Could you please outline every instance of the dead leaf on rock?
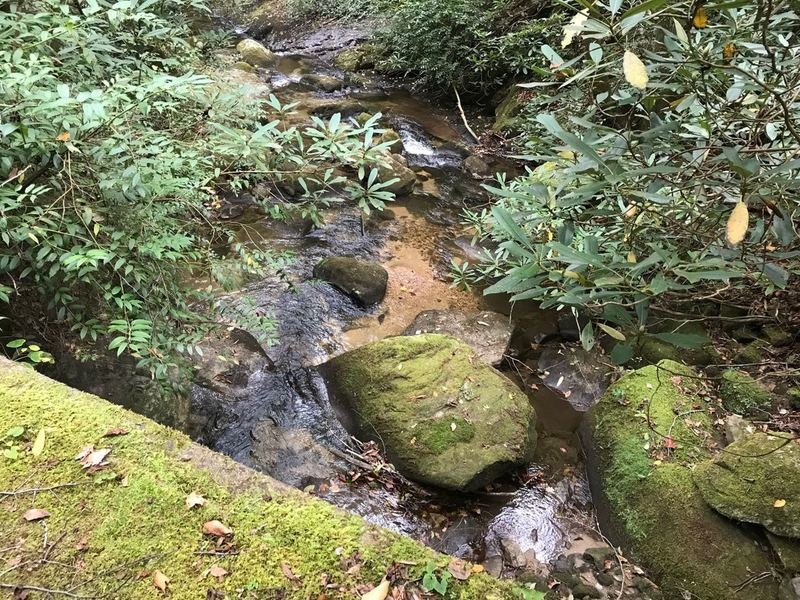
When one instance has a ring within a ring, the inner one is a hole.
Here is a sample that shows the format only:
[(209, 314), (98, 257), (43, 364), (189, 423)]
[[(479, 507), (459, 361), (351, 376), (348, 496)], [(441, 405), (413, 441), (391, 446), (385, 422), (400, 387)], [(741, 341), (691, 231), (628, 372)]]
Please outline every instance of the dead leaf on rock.
[(122, 428), (112, 428), (107, 431), (102, 437), (113, 437), (126, 435), (130, 432)]
[(85, 551), (89, 546), (88, 536), (84, 536), (80, 538), (80, 540), (76, 543), (75, 548), (75, 549), (79, 551)]
[(202, 496), (193, 492), (186, 497), (185, 502), (186, 506), (190, 509), (198, 506), (202, 506), (206, 503), (206, 499)]
[(449, 563), (447, 569), (453, 577), (459, 580), (467, 580), (471, 574), (471, 569), (469, 563), (461, 559), (453, 557)]
[(166, 593), (170, 580), (159, 570), (154, 570), (152, 577), (152, 582), (154, 586), (163, 593)]
[(111, 448), (101, 448), (103, 449), (94, 450), (85, 455), (80, 461), (84, 469), (95, 467), (102, 465), (105, 459), (111, 451)]
[(780, 508), (784, 507), (787, 503), (785, 499), (776, 499), (772, 505), (776, 508)]
[(23, 519), (29, 522), (42, 520), (47, 518), (51, 515), (47, 510), (33, 508), (26, 511), (23, 515)]
[(215, 578), (220, 582), (222, 582), (223, 578), (229, 574), (227, 570), (219, 566), (214, 566), (207, 570), (207, 574)]
[(301, 582), (300, 578), (295, 575), (292, 571), (291, 567), (286, 563), (281, 563), (281, 569), (284, 576), (291, 581), (297, 583)]
[(389, 593), (390, 589), (390, 585), (389, 580), (383, 579), (377, 587), (366, 593), (361, 596), (361, 600), (385, 600)]
[(209, 535), (220, 537), (224, 537), (232, 534), (233, 532), (231, 529), (219, 521), (217, 520), (212, 520), (203, 524), (203, 532)]
[(75, 460), (82, 461), (90, 454), (94, 451), (94, 446), (90, 444), (83, 447), (81, 451), (75, 456)]

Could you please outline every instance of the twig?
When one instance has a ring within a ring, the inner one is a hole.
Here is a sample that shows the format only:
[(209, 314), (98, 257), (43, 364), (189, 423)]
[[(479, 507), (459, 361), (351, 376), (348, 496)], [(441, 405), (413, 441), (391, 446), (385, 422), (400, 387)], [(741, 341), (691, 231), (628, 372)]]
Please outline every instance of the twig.
[(194, 555), (207, 556), (236, 556), (240, 554), (240, 550), (232, 550), (227, 552), (211, 551), (197, 551), (193, 552)]
[(60, 484), (46, 487), (21, 489), (16, 491), (0, 491), (0, 496), (8, 497), (9, 496), (14, 496), (32, 493), (35, 494), (40, 492), (49, 491), (62, 488), (73, 487), (82, 485), (86, 482), (69, 482), (71, 483)]
[(54, 589), (29, 585), (20, 583), (0, 583), (0, 588), (15, 590), (27, 590), (44, 593), (65, 596), (73, 598), (86, 599), (91, 599), (96, 597), (94, 596), (85, 596), (74, 594), (65, 590)]
[(457, 102), (457, 106), (459, 110), (462, 120), (467, 130), (475, 140), (475, 141), (479, 141), (479, 138), (469, 125), (466, 115), (463, 109), (459, 93), (455, 85), (453, 87)]

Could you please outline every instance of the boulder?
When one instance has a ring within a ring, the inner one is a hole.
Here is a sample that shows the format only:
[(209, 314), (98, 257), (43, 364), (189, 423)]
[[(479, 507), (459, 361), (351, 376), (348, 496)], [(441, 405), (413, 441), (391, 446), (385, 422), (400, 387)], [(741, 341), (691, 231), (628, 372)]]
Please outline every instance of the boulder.
[(440, 334), (423, 334), (416, 336), (386, 338), (341, 355), (328, 363), (326, 372), (332, 396), (350, 430), (363, 437), (379, 440), (393, 464), (406, 476), (419, 482), (457, 491), (477, 490), (511, 469), (529, 461), (535, 449), (536, 437), (536, 414), (526, 395), (502, 374), (479, 360), (472, 349), (461, 341)]
[(720, 363), (719, 353), (710, 342), (697, 347), (685, 348), (671, 343), (668, 336), (672, 334), (697, 336), (708, 338), (707, 331), (699, 322), (683, 322), (665, 319), (654, 333), (641, 336), (638, 343), (638, 353), (644, 362), (650, 364), (656, 364), (662, 360), (669, 360), (693, 366), (705, 366)]
[(722, 380), (720, 384), (720, 395), (724, 407), (731, 412), (742, 415), (751, 415), (769, 407), (771, 400), (771, 394), (768, 389), (756, 381), (747, 373), (734, 370), (725, 370), (722, 375)]
[(710, 508), (694, 483), (692, 472), (694, 466), (709, 459), (719, 443), (704, 395), (691, 392), (697, 384), (696, 374), (690, 368), (672, 361), (664, 361), (627, 374), (609, 389), (597, 405), (588, 412), (581, 431), (593, 495), (602, 527), (612, 541), (623, 546), (653, 573), (666, 598), (675, 600), (686, 597), (720, 600), (773, 599), (777, 593), (777, 583), (771, 578), (755, 581), (743, 588), (738, 587), (755, 573), (769, 572), (771, 568), (768, 554), (734, 523)]
[(244, 61), (238, 61), (234, 63), (233, 68), (239, 70), (249, 73), (255, 72), (254, 67), (250, 64)]
[(415, 172), (409, 168), (405, 157), (397, 154), (388, 154), (383, 157), (385, 164), (379, 167), (379, 174), (381, 182), (387, 182), (393, 179), (397, 179), (385, 189), (397, 195), (404, 195), (411, 192), (417, 180)]
[(374, 68), (380, 52), (376, 46), (369, 44), (362, 44), (362, 45), (346, 49), (342, 51), (334, 58), (333, 62), (336, 67), (344, 71), (353, 72)]
[(246, 39), (239, 42), (236, 48), (242, 57), (243, 61), (255, 67), (262, 67), (266, 68), (273, 67), (277, 64), (279, 57), (268, 49), (262, 44), (252, 39)]
[(475, 177), (481, 178), (492, 177), (494, 172), (486, 160), (477, 155), (471, 155), (464, 160), (463, 166), (466, 171)]
[(316, 74), (310, 74), (302, 77), (301, 82), (326, 92), (334, 92), (340, 90), (344, 87), (344, 83), (342, 80), (332, 76)]
[(800, 537), (800, 445), (787, 434), (756, 432), (745, 437), (727, 447), (725, 452), (710, 461), (704, 462), (695, 469), (694, 479), (705, 501), (721, 514), (738, 521), (760, 524), (776, 535), (796, 538)]
[(327, 282), (349, 295), (361, 305), (368, 306), (380, 302), (385, 297), (388, 280), (388, 273), (385, 268), (376, 262), (363, 260), (353, 257), (340, 256), (323, 259), (314, 268), (314, 276)]
[(471, 347), (482, 361), (491, 365), (498, 365), (507, 351), (514, 329), (508, 317), (492, 311), (468, 312), (457, 310), (428, 310), (419, 314), (404, 332), (404, 335), (416, 335), (430, 333), (438, 333), (451, 336), (461, 340)]
[(588, 411), (602, 396), (608, 387), (611, 371), (607, 357), (597, 349), (587, 351), (578, 345), (548, 345), (543, 348), (537, 364), (543, 382), (546, 386), (558, 392), (578, 411), (582, 413)]

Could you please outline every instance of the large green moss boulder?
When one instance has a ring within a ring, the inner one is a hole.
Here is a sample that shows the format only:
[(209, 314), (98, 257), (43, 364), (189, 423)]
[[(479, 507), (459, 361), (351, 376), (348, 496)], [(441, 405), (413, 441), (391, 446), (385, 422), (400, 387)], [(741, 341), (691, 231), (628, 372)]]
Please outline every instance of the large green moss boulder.
[(327, 282), (349, 295), (359, 303), (365, 306), (371, 305), (381, 301), (385, 297), (388, 281), (388, 273), (385, 268), (376, 262), (350, 257), (339, 256), (326, 258), (319, 262), (314, 268), (314, 276)]
[(400, 471), (411, 479), (443, 488), (464, 491), (480, 488), (512, 468), (530, 460), (535, 449), (536, 435), (534, 410), (525, 394), (507, 378), (491, 367), (482, 363), (473, 350), (461, 341), (440, 334), (423, 334), (418, 336), (387, 338), (339, 356), (328, 363), (327, 373), (334, 402), (345, 408), (351, 421), (350, 428), (363, 437), (379, 440), (385, 448), (389, 458)]
[(739, 521), (761, 524), (769, 531), (777, 535), (798, 538), (800, 534), (800, 445), (787, 434), (758, 432), (747, 436), (727, 447), (725, 451), (714, 459), (698, 466), (694, 474), (694, 479), (705, 501), (721, 514)]
[(276, 65), (279, 59), (277, 55), (272, 52), (262, 44), (252, 39), (246, 39), (239, 42), (236, 48), (239, 53), (242, 57), (243, 61), (255, 67), (272, 67)]
[(724, 407), (731, 412), (742, 415), (750, 415), (768, 407), (771, 401), (771, 394), (768, 389), (756, 381), (747, 373), (734, 370), (726, 370), (722, 375), (722, 380), (720, 384), (720, 395)]
[(712, 427), (712, 418), (707, 403), (692, 391), (697, 381), (694, 371), (676, 362), (663, 361), (629, 373), (610, 388), (598, 404), (588, 412), (582, 433), (594, 498), (603, 527), (614, 541), (628, 548), (653, 574), (659, 583), (666, 599), (700, 598), (704, 600), (765, 599), (775, 598), (777, 586), (772, 580), (761, 580), (740, 590), (738, 586), (754, 574), (769, 571), (770, 565), (767, 554), (737, 526), (708, 506), (693, 481), (692, 470), (696, 464), (708, 460), (719, 441)]

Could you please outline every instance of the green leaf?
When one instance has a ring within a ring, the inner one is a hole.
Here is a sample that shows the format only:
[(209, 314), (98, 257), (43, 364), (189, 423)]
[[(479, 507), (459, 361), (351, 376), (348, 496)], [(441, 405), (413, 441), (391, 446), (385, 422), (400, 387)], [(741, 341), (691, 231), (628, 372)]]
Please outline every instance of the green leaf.
[(688, 349), (701, 347), (711, 342), (706, 336), (697, 334), (687, 334), (666, 332), (662, 333), (650, 334), (655, 338), (675, 346)]
[(625, 343), (619, 343), (614, 346), (610, 354), (610, 357), (614, 364), (621, 365), (625, 364), (633, 358), (634, 354), (634, 348), (632, 345)]
[(599, 328), (615, 340), (622, 341), (626, 341), (626, 336), (620, 331), (600, 322), (597, 323)]
[(7, 347), (11, 349), (16, 349), (21, 347), (26, 343), (26, 339), (17, 339), (7, 343), (6, 346)]
[(21, 437), (25, 433), (25, 428), (21, 426), (16, 426), (11, 428), (7, 431), (5, 435), (6, 437), (17, 438)]

